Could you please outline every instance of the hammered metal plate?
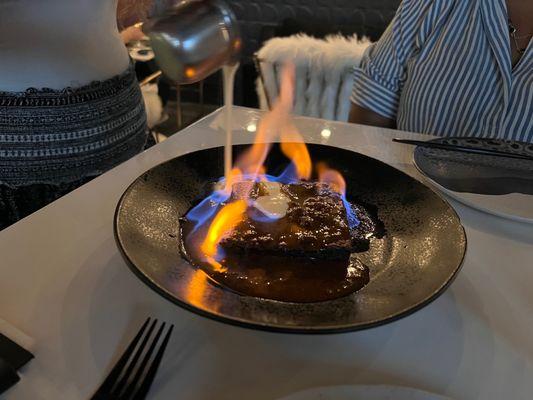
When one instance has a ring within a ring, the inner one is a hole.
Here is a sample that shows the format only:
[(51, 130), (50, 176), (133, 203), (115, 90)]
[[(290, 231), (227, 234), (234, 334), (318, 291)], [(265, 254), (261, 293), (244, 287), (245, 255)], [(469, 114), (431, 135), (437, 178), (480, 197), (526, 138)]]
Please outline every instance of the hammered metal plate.
[[(368, 251), (360, 254), (360, 259), (370, 267), (370, 283), (358, 292), (343, 298), (319, 303), (297, 304), (243, 296), (215, 284), (201, 271), (188, 264), (179, 254), (179, 218), (204, 196), (207, 184), (214, 181), (223, 174), (223, 148), (217, 148), (199, 151), (182, 156), (155, 167), (141, 176), (126, 190), (117, 207), (115, 218), (115, 234), (118, 246), (131, 269), (143, 282), (170, 301), (203, 316), (231, 324), (265, 330), (294, 333), (330, 333), (350, 331), (373, 327), (401, 318), (423, 307), (443, 293), (459, 271), (466, 251), (466, 236), (457, 214), (445, 200), (428, 187), (395, 168), (372, 158), (350, 151), (328, 146), (309, 144), (312, 161), (325, 161), (344, 175), (348, 188), (348, 199), (377, 207), (379, 219), (384, 223), (387, 233), (383, 239), (373, 239)], [(268, 172), (273, 173), (287, 162), (275, 147), (267, 161)], [(243, 151), (244, 146), (235, 146), (235, 152)]]

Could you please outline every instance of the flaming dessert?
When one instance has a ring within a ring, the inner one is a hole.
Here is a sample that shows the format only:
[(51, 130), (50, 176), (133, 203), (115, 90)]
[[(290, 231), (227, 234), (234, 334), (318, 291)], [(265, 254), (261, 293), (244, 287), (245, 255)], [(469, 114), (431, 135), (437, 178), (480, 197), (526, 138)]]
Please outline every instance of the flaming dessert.
[[(280, 95), (272, 110), (260, 122), (254, 144), (240, 156), (227, 176), (214, 183), (210, 194), (184, 216), (181, 226), (182, 250), (191, 263), (200, 268), (217, 282), (239, 293), (282, 301), (305, 302), (322, 301), (343, 296), (362, 288), (369, 280), (369, 271), (353, 254), (366, 250), (370, 239), (376, 233), (376, 222), (363, 207), (350, 203), (346, 197), (346, 184), (340, 172), (330, 168), (323, 160), (313, 165), (309, 152), (291, 119), (293, 96), (294, 67), (286, 67), (283, 71)], [(273, 142), (278, 140), (281, 150), (288, 160), (288, 165), (279, 176), (269, 175), (264, 165)]]

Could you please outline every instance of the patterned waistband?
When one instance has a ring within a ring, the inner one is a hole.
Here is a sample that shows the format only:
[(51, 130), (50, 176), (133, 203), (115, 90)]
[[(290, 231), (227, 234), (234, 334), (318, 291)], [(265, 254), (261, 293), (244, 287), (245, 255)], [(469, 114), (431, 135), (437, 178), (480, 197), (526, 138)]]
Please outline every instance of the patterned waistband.
[(0, 182), (10, 185), (21, 185), (35, 183), (54, 183), (78, 180), (86, 176), (97, 175), (138, 153), (142, 148), (146, 139), (146, 118), (142, 96), (132, 64), (125, 72), (105, 81), (95, 82), (79, 88), (67, 88), (60, 90), (30, 88), (23, 92), (0, 92)]

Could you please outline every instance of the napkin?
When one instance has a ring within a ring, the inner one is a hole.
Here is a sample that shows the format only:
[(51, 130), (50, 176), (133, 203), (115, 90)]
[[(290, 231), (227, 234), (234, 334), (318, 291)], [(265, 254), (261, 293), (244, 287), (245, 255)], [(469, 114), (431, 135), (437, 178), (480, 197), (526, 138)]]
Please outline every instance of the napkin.
[(6, 390), (19, 381), (17, 370), (29, 362), (34, 356), (29, 350), (33, 349), (34, 340), (27, 335), (0, 318), (0, 393)]
[(0, 357), (0, 394), (1, 394), (8, 389), (17, 383), (20, 379), (16, 371), (6, 362)]
[(0, 318), (0, 357), (17, 370), (23, 366), (33, 358), (33, 354), (30, 352), (33, 348), (34, 344), (34, 340), (23, 332), (19, 330)]

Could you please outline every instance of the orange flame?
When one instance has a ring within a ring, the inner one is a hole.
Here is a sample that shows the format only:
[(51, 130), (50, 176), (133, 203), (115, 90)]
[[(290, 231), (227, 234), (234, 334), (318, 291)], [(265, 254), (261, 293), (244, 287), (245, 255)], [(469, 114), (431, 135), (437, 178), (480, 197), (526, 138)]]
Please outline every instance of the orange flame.
[(242, 175), (242, 171), (238, 168), (233, 168), (230, 173), (229, 178), (225, 183), (224, 192), (229, 196), (232, 192), (232, 188), (235, 182), (237, 182), (241, 179)]
[(208, 278), (202, 270), (197, 270), (193, 272), (193, 273), (187, 285), (186, 293), (185, 294), (188, 301), (193, 305), (199, 307), (203, 306), (205, 302), (205, 296), (206, 290), (208, 286)]
[(295, 128), (292, 124), (282, 130), (281, 139), (281, 150), (292, 162), (296, 168), (296, 172), (299, 179), (307, 180), (310, 179), (312, 171), (312, 165), (311, 158), (302, 137)]
[(185, 69), (185, 76), (188, 78), (192, 78), (196, 75), (196, 71), (193, 67), (189, 67)]
[(326, 163), (322, 162), (317, 163), (316, 167), (319, 177), (319, 181), (325, 183), (329, 184), (332, 189), (333, 190), (343, 195), (345, 194), (346, 190), (346, 183), (341, 173), (335, 170), (328, 167)]
[(214, 267), (217, 272), (224, 272), (225, 268), (215, 259), (217, 252), (218, 246), (225, 235), (232, 231), (245, 219), (247, 204), (245, 200), (239, 200), (226, 205), (218, 212), (210, 226), (204, 242), (201, 244), (200, 249), (206, 258), (207, 261)]
[[(312, 173), (312, 163), (310, 155), (302, 137), (291, 118), (294, 100), (295, 72), (294, 64), (285, 65), (282, 71), (279, 95), (270, 112), (266, 113), (258, 124), (254, 143), (237, 160), (222, 190), (227, 196), (231, 195), (234, 189), (234, 183), (246, 180), (251, 182), (268, 180), (264, 164), (270, 149), (270, 143), (280, 140), (282, 153), (290, 159), (295, 168), (297, 178), (303, 180), (310, 180)], [(232, 232), (247, 216), (246, 211), (250, 201), (250, 191), (254, 188), (252, 183), (248, 189), (246, 185), (239, 188), (239, 199), (223, 206), (218, 212), (210, 224), (206, 237), (200, 246), (200, 250), (209, 264), (218, 272), (223, 272), (227, 269), (217, 259), (218, 248), (224, 236)], [(318, 165), (320, 180), (329, 183), (333, 189), (343, 193), (346, 186), (341, 174), (322, 165)]]
[(294, 98), (295, 74), (295, 68), (294, 64), (287, 64), (282, 71), (281, 86), (279, 100), (277, 107), (283, 114), (282, 124), (280, 132), (281, 146), (282, 152), (292, 161), (296, 168), (297, 174), (299, 179), (309, 179), (311, 176), (312, 168), (311, 159), (303, 139), (296, 127), (292, 122), (290, 115), (293, 108)]
[(294, 125), (291, 120), (291, 113), (293, 108), (294, 94), (295, 68), (293, 64), (288, 64), (283, 67), (281, 78), (280, 93), (271, 111), (264, 116), (260, 122), (257, 131), (256, 138), (253, 145), (237, 160), (236, 166), (246, 174), (257, 176), (261, 174), (261, 169), (266, 159), (270, 146), (268, 143), (273, 141), (279, 136), (282, 142), (281, 147), (283, 152), (296, 166), (297, 174), (300, 179), (309, 179), (312, 171), (311, 160), (303, 139)]

